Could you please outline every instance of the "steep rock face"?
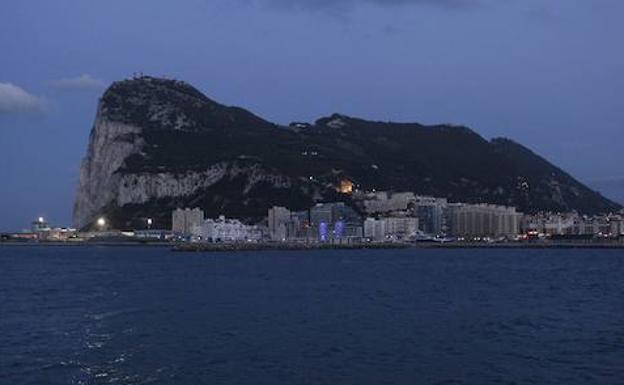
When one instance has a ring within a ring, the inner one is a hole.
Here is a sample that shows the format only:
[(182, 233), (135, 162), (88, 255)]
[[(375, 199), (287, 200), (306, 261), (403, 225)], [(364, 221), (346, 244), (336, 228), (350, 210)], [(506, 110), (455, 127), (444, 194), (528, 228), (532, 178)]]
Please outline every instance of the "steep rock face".
[(227, 168), (220, 164), (201, 172), (191, 171), (182, 174), (164, 173), (150, 173), (124, 174), (121, 178), (117, 195), (115, 201), (117, 205), (122, 206), (128, 204), (143, 204), (153, 199), (161, 199), (171, 197), (175, 197), (192, 195), (199, 190), (209, 187), (217, 181), (224, 177)]
[(172, 208), (187, 206), (200, 206), (211, 216), (223, 214), (253, 221), (259, 220), (273, 204), (301, 210), (320, 200), (350, 200), (337, 192), (335, 187), (341, 179), (348, 178), (365, 190), (413, 191), (422, 194), (446, 197), (452, 201), (483, 202), (514, 205), (526, 212), (545, 210), (577, 210), (588, 213), (618, 210), (620, 206), (604, 198), (523, 146), (506, 139), (488, 141), (466, 127), (445, 125), (427, 126), (414, 123), (373, 122), (337, 114), (320, 119), (313, 124), (297, 123), (283, 128), (240, 108), (224, 106), (210, 99), (186, 83), (172, 80), (143, 77), (114, 83), (101, 98), (87, 153), (82, 165), (74, 213), (75, 225), (81, 228), (90, 227), (98, 216), (103, 215), (117, 228), (139, 228), (147, 217), (156, 219), (159, 227), (168, 227)]
[(90, 141), (87, 154), (82, 163), (80, 173), (79, 185), (74, 207), (73, 219), (76, 226), (83, 227), (93, 220), (95, 215), (115, 198), (121, 177), (116, 171), (122, 166), (126, 158), (133, 154), (139, 153), (144, 143), (141, 137), (141, 128), (135, 126), (108, 120), (104, 111), (99, 107), (95, 124), (90, 136)]
[(203, 171), (189, 171), (182, 173), (141, 173), (123, 174), (119, 182), (115, 201), (118, 206), (122, 206), (130, 204), (143, 204), (153, 200), (157, 200), (175, 197), (183, 197), (192, 196), (212, 186), (225, 178), (235, 178), (239, 176), (244, 176), (246, 183), (242, 191), (244, 195), (249, 192), (260, 183), (267, 183), (277, 188), (289, 188), (293, 186), (290, 179), (281, 175), (271, 173), (261, 169), (256, 164), (246, 167), (235, 163), (221, 162)]

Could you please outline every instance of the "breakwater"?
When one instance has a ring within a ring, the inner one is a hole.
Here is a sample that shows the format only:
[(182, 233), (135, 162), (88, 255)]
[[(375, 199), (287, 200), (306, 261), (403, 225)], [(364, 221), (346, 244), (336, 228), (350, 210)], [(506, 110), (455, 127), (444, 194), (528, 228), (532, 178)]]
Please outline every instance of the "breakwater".
[(402, 243), (369, 243), (347, 244), (308, 243), (307, 243), (184, 243), (173, 246), (173, 251), (192, 252), (210, 252), (233, 251), (250, 251), (273, 250), (289, 250), (293, 251), (318, 250), (327, 250), (344, 249), (348, 250), (365, 249), (400, 249), (412, 247), (412, 244)]

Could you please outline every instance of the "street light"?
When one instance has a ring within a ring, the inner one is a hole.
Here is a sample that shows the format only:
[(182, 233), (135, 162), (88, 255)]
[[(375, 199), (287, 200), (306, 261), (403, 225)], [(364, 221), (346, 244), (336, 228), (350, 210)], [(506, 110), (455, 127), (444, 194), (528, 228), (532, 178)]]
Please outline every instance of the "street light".
[(146, 222), (147, 222), (148, 229), (151, 229), (151, 227), (153, 223), (153, 219), (151, 218), (147, 218)]
[(39, 217), (38, 220), (39, 223), (44, 223), (44, 221), (45, 221), (43, 217)]
[(106, 219), (102, 217), (101, 217), (97, 220), (97, 224), (101, 231), (106, 225)]

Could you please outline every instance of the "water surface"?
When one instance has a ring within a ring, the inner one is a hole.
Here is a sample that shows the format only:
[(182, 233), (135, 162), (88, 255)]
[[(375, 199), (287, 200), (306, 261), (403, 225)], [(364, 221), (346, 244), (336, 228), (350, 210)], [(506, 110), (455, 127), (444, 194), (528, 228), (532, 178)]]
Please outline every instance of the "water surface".
[(375, 250), (185, 254), (158, 248), (54, 247), (5, 247), (0, 247), (0, 384), (395, 384), (524, 384), (599, 385), (624, 383), (624, 250)]

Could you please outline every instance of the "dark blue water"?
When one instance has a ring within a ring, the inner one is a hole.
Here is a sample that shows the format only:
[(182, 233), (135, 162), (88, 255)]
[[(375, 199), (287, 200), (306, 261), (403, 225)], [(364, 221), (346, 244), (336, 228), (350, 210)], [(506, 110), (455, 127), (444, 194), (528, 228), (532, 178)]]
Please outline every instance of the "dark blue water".
[(407, 384), (624, 384), (624, 251), (534, 250), (431, 250), (272, 252), (229, 254), (177, 254), (164, 249), (120, 248), (0, 247), (0, 384)]

